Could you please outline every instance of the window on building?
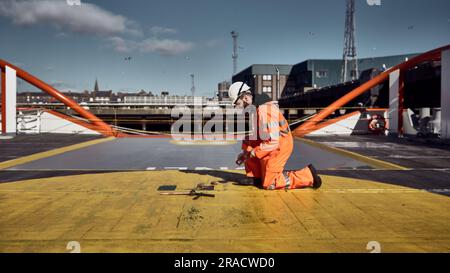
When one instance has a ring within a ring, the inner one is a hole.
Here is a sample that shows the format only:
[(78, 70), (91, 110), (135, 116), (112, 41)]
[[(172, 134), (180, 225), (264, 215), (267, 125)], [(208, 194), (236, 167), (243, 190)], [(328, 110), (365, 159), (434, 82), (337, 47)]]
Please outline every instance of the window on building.
[(319, 78), (327, 78), (328, 76), (328, 71), (326, 70), (318, 70), (320, 71), (316, 71), (316, 77)]
[(272, 87), (270, 86), (264, 86), (263, 88), (263, 92), (270, 93), (272, 92)]
[(271, 81), (272, 79), (272, 75), (263, 75), (263, 80), (266, 81)]

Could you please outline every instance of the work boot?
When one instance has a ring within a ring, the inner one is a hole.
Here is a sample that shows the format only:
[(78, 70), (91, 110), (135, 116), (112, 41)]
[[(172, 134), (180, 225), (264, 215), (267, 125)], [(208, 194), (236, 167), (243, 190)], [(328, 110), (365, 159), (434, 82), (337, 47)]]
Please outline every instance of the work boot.
[(321, 187), (322, 183), (321, 177), (318, 175), (317, 171), (313, 165), (311, 164), (307, 166), (310, 170), (312, 174), (313, 178), (313, 183), (312, 188), (317, 189), (319, 189)]
[(255, 187), (262, 188), (262, 179), (260, 178), (253, 178), (253, 184)]

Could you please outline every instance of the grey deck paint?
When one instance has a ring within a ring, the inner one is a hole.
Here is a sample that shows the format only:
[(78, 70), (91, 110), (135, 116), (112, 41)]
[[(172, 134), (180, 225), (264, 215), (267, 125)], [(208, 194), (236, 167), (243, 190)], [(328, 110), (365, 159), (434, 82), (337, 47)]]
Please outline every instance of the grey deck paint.
[(103, 138), (100, 136), (84, 135), (62, 134), (40, 134), (38, 135), (16, 135), (14, 138), (6, 140), (4, 139), (0, 140), (0, 162), (16, 159), (25, 156), (71, 145), (88, 141)]
[[(150, 167), (158, 169), (171, 168), (187, 168), (191, 170), (202, 168), (219, 169), (225, 167), (229, 169), (236, 169), (235, 159), (240, 150), (240, 143), (229, 145), (177, 145), (170, 142), (171, 139), (161, 138), (122, 138), (54, 156), (38, 160), (11, 168), (8, 170), (145, 170)], [(372, 168), (365, 163), (315, 147), (295, 140), (294, 151), (286, 166), (288, 170), (300, 169), (311, 163), (319, 169), (368, 169)]]

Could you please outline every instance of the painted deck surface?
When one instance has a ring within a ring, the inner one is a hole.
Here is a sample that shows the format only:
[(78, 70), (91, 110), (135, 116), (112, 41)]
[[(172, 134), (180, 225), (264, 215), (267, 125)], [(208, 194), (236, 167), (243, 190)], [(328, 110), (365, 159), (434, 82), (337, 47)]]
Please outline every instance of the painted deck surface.
[[(208, 176), (201, 173), (177, 171), (114, 173), (61, 177), (0, 184), (0, 252), (66, 252), (66, 244), (70, 241), (79, 241), (83, 252), (368, 252), (365, 247), (369, 241), (379, 241), (383, 252), (450, 252), (450, 199), (444, 196), (402, 187), (361, 180), (324, 176), (324, 187), (320, 190), (275, 191), (271, 192), (259, 190), (251, 186), (237, 185), (233, 180), (244, 181), (242, 174), (232, 174), (224, 172), (210, 172)], [(190, 189), (198, 183), (208, 183), (214, 181), (223, 181), (215, 190), (216, 197), (194, 200), (188, 196), (162, 196), (156, 191), (159, 186), (165, 184), (176, 184), (178, 189)]]
[[(424, 161), (427, 168), (421, 169), (418, 164), (419, 158), (431, 156), (424, 147), (395, 143), (372, 139), (373, 145), (367, 145), (368, 138), (353, 138), (313, 139), (331, 149), (305, 143), (296, 143), (302, 150), (297, 150), (291, 159), (296, 165), (305, 165), (317, 159), (323, 180), (323, 186), (320, 190), (264, 191), (252, 186), (241, 170), (218, 169), (236, 155), (237, 143), (227, 145), (173, 146), (181, 148), (176, 155), (192, 165), (166, 166), (170, 157), (160, 157), (168, 161), (151, 171), (142, 171), (154, 162), (129, 159), (121, 162), (139, 162), (138, 167), (121, 170), (111, 168), (104, 170), (98, 166), (106, 156), (98, 152), (95, 160), (88, 157), (83, 164), (90, 168), (80, 169), (80, 165), (61, 165), (60, 169), (38, 169), (49, 165), (29, 165), (55, 162), (62, 158), (71, 159), (76, 153), (88, 151), (93, 157), (96, 151), (108, 151), (123, 142), (109, 141), (88, 146), (80, 145), (56, 155), (44, 155), (24, 164), (18, 159), (9, 170), (0, 170), (0, 252), (68, 252), (66, 246), (69, 241), (80, 241), (82, 252), (370, 252), (365, 248), (370, 241), (379, 241), (382, 252), (450, 252), (450, 172), (440, 160), (446, 161), (447, 150), (441, 147), (432, 147), (433, 151), (442, 155), (433, 161)], [(196, 200), (189, 196), (162, 196), (156, 189), (161, 185), (176, 185), (178, 190), (190, 190), (200, 183), (209, 184), (219, 182), (214, 191), (216, 198), (202, 197)], [(214, 154), (225, 153), (219, 161), (204, 160), (204, 154)], [(347, 156), (344, 152), (335, 152), (333, 146), (361, 154), (360, 160), (352, 154)], [(333, 163), (334, 156), (357, 166), (343, 166)], [(386, 169), (378, 162), (371, 166), (370, 158), (387, 161)], [(129, 149), (119, 149), (114, 152), (138, 151), (137, 145)], [(181, 170), (164, 170), (165, 167), (189, 167)], [(401, 164), (406, 168), (390, 169), (391, 164)], [(147, 147), (141, 150), (142, 155), (155, 150)], [(201, 151), (191, 158), (192, 148)], [(195, 167), (212, 167), (210, 171)], [(194, 162), (195, 157), (206, 161)], [(53, 144), (47, 150), (54, 149)]]

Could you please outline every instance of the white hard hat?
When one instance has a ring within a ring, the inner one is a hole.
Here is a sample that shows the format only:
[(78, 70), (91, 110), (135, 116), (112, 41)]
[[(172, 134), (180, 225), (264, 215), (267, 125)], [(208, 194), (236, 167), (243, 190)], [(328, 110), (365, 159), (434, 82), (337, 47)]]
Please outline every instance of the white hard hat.
[(245, 92), (250, 91), (250, 87), (246, 84), (243, 82), (236, 82), (232, 84), (229, 89), (229, 97), (233, 104), (236, 104), (237, 101), (240, 96)]

